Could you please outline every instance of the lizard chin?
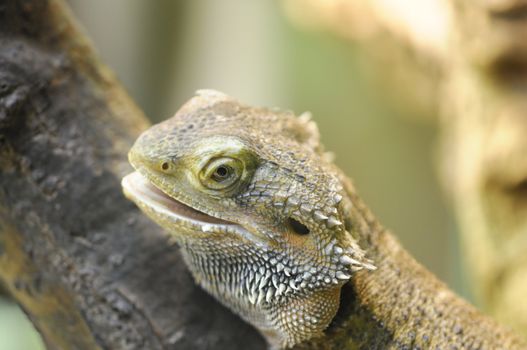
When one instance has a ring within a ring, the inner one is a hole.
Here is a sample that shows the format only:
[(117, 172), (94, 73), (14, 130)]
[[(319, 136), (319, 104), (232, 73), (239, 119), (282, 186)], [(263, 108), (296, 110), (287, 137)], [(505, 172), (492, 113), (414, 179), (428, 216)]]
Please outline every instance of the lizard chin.
[(185, 223), (192, 228), (198, 229), (203, 232), (238, 230), (243, 229), (240, 225), (208, 215), (185, 204), (171, 197), (155, 186), (144, 176), (136, 171), (122, 178), (122, 186), (126, 197), (136, 203), (142, 209), (147, 211), (152, 215), (161, 217), (165, 220), (169, 220), (180, 224)]

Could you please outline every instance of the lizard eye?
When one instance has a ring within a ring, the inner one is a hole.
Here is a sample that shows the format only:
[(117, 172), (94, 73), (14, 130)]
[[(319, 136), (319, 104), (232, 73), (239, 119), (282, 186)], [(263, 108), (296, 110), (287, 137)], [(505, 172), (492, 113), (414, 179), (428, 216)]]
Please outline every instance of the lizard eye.
[(228, 157), (222, 157), (220, 158), (213, 158), (204, 166), (200, 173), (200, 180), (203, 185), (209, 189), (218, 190), (226, 189), (236, 184), (241, 177), (244, 169), (242, 162), (236, 159)]

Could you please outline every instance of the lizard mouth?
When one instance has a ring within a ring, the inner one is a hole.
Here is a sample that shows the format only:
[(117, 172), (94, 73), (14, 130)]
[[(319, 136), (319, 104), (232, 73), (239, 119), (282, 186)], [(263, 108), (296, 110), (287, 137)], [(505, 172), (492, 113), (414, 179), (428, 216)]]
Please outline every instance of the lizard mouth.
[(205, 213), (191, 207), (171, 197), (155, 186), (144, 176), (137, 171), (123, 177), (122, 185), (125, 196), (135, 202), (140, 208), (145, 209), (149, 212), (168, 218), (179, 223), (184, 222), (199, 229), (204, 232), (212, 231), (215, 226), (224, 230), (229, 226), (238, 226), (237, 224), (211, 216)]

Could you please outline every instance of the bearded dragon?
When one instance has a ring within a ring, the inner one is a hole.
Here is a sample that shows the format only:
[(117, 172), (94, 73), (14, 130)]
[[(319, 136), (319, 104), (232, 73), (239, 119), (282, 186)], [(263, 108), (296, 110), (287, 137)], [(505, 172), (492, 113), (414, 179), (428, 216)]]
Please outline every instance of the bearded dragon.
[(204, 89), (184, 105), (174, 117), (151, 127), (138, 138), (129, 153), (129, 160), (136, 171), (123, 178), (124, 193), (178, 242), (184, 259), (196, 282), (221, 302), (259, 330), (273, 349), (296, 347), (300, 349), (516, 349), (527, 348), (521, 339), (501, 327), (454, 294), (406, 253), (392, 235), (381, 226), (360, 199), (351, 183), (331, 161), (320, 142), (316, 125), (306, 113), (297, 118), (292, 112), (247, 106), (220, 92)]

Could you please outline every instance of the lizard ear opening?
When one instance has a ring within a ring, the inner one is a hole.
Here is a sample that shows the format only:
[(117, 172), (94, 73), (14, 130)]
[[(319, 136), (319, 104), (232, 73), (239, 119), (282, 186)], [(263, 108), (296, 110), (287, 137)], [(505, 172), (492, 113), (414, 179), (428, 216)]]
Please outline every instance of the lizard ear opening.
[(299, 235), (306, 235), (310, 233), (310, 231), (308, 227), (296, 220), (292, 218), (288, 218), (288, 224), (291, 229), (296, 233)]

